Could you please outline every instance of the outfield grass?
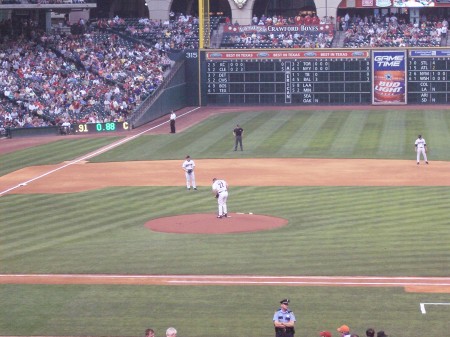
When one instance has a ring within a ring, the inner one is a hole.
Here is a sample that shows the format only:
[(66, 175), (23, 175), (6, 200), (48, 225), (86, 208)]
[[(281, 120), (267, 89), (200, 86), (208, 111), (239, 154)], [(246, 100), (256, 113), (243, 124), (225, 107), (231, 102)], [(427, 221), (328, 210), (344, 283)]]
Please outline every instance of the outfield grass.
[[(450, 142), (450, 112), (442, 110), (427, 111), (423, 110), (361, 111), (357, 110), (341, 111), (315, 111), (271, 111), (243, 113), (230, 113), (217, 115), (193, 127), (186, 132), (153, 136), (142, 136), (120, 147), (91, 159), (94, 162), (168, 159), (182, 159), (189, 153), (194, 159), (207, 158), (233, 158), (237, 156), (245, 158), (287, 157), (328, 158), (374, 158), (415, 160), (414, 144), (418, 134), (422, 134), (426, 140), (430, 150), (429, 160), (450, 160), (450, 152), (447, 147)], [(238, 122), (244, 129), (244, 152), (233, 152), (234, 142), (232, 131)]]
[[(395, 276), (447, 276), (450, 263), (448, 219), (449, 187), (256, 187), (241, 186), (230, 188), (229, 210), (280, 216), (289, 220), (289, 226), (266, 232), (220, 235), (169, 234), (152, 232), (142, 226), (148, 219), (177, 214), (210, 212), (214, 221), (215, 204), (208, 189), (200, 188), (194, 197), (178, 187), (109, 188), (96, 191), (58, 195), (6, 195), (0, 198), (0, 273), (238, 274), (280, 275), (372, 275)], [(400, 288), (265, 287), (101, 286), (0, 285), (0, 335), (141, 335), (146, 327), (155, 327), (159, 337), (170, 324), (178, 328), (180, 336), (195, 337), (272, 336), (271, 318), (280, 298), (290, 297), (298, 319), (297, 337), (317, 336), (317, 331), (348, 324), (361, 336), (367, 327), (372, 326), (394, 337), (444, 336), (448, 334), (450, 307), (432, 308), (429, 314), (421, 315), (419, 302), (450, 302), (448, 294), (422, 294), (406, 293)], [(317, 111), (282, 111), (239, 113), (218, 115), (182, 133), (140, 137), (91, 160), (104, 161), (179, 159), (180, 164), (187, 153), (194, 158), (273, 157), (357, 158), (408, 159), (415, 163), (413, 145), (418, 133), (423, 134), (431, 149), (429, 161), (450, 159), (447, 146), (450, 142), (450, 114), (445, 111)], [(1, 175), (21, 167), (73, 159), (104, 145), (112, 140), (80, 138), (37, 147), (37, 156), (31, 149), (0, 156)], [(232, 130), (237, 122), (244, 127), (244, 152), (234, 152)]]

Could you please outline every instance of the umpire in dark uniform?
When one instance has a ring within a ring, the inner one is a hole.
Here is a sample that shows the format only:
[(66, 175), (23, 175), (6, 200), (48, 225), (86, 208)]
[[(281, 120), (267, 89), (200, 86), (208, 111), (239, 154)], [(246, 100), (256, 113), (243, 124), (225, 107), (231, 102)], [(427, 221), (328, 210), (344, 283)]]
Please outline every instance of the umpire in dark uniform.
[(293, 337), (295, 333), (295, 329), (294, 327), (296, 320), (294, 313), (289, 309), (289, 299), (283, 299), (280, 303), (280, 308), (274, 313), (273, 320), (274, 325), (275, 329), (275, 337)]
[(239, 124), (238, 123), (235, 129), (234, 127), (233, 133), (235, 137), (235, 144), (234, 151), (238, 151), (237, 150), (238, 145), (240, 145), (240, 150), (243, 151), (242, 136), (244, 131), (242, 127), (241, 128)]

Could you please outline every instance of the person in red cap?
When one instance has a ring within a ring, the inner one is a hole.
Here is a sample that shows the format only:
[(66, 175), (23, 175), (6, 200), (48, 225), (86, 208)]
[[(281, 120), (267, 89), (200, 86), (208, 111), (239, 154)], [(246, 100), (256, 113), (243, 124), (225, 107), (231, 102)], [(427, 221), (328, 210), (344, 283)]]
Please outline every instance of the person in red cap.
[(321, 337), (332, 337), (332, 336), (331, 332), (327, 331), (321, 331), (320, 334)]
[(340, 326), (337, 330), (340, 334), (341, 332), (341, 337), (351, 337), (350, 330), (350, 329), (347, 325), (344, 325)]

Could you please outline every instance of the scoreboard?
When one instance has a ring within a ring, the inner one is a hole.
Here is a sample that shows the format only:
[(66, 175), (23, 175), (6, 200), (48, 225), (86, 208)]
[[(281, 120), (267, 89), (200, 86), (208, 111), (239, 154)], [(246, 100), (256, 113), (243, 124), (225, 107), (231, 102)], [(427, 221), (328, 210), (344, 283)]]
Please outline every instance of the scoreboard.
[(450, 49), (424, 50), (410, 50), (408, 54), (408, 102), (422, 104), (445, 104), (449, 102), (450, 98), (450, 85), (448, 81), (450, 78)]
[(370, 52), (361, 50), (355, 51), (338, 51), (323, 50), (319, 51), (230, 51), (206, 52), (203, 56), (203, 90), (207, 104), (344, 104), (367, 103), (371, 102), (371, 77)]
[[(230, 50), (203, 51), (200, 55), (200, 73), (201, 105), (328, 105), (373, 104), (374, 82), (374, 52), (370, 50), (335, 50), (327, 49), (299, 51), (289, 50)], [(420, 49), (402, 50), (405, 55), (406, 67), (402, 84), (406, 93), (406, 97), (403, 103), (418, 104), (446, 104), (450, 99), (450, 83), (446, 83), (450, 77), (450, 49), (434, 48), (436, 49)]]

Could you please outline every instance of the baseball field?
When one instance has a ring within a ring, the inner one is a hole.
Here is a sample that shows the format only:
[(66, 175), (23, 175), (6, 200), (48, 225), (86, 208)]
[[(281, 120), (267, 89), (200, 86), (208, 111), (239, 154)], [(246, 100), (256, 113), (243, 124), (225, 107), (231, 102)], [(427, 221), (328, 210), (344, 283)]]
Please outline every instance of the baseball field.
[[(378, 107), (327, 108), (306, 109), (264, 108), (227, 109), (187, 108), (177, 112), (177, 134), (169, 134), (168, 117), (127, 133), (97, 136), (66, 136), (0, 140), (0, 336), (142, 336), (146, 328), (154, 328), (158, 337), (163, 337), (166, 327), (175, 326), (180, 337), (273, 337), (272, 316), (282, 298), (289, 298), (297, 318), (296, 337), (318, 336), (320, 330), (330, 330), (337, 337), (336, 327), (345, 324), (362, 337), (368, 327), (384, 331), (391, 337), (448, 336), (450, 329), (450, 226), (448, 206), (450, 202), (450, 114), (447, 108)], [(229, 184), (229, 219), (215, 219), (217, 204), (210, 190), (212, 177), (225, 179)], [(188, 153), (195, 162), (198, 190), (187, 191), (181, 164)], [(416, 165), (414, 141), (421, 133), (429, 146), (429, 165)], [(244, 151), (234, 151), (233, 129), (238, 123), (244, 128)]]

